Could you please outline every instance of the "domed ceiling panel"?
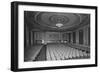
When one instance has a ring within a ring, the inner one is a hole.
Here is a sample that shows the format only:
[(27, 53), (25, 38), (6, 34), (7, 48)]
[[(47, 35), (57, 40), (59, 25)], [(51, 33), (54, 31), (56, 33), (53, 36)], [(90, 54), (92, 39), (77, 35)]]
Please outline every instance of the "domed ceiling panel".
[(36, 30), (41, 29), (41, 30), (45, 30), (49, 31), (49, 30), (53, 31), (57, 30), (55, 31), (62, 31), (65, 30), (63, 31), (69, 30), (73, 28), (75, 28), (81, 25), (86, 21), (89, 21), (89, 14), (85, 14), (73, 13), (68, 13), (54, 12), (40, 12), (36, 11), (38, 12), (34, 11), (26, 11), (25, 15), (25, 19), (26, 21), (24, 22), (27, 22), (27, 26), (32, 29)]
[[(43, 13), (38, 13), (35, 17), (37, 23), (44, 26), (53, 28), (64, 29), (69, 29), (67, 28), (72, 27), (80, 23), (81, 21), (80, 22), (81, 19), (79, 15), (70, 13), (71, 14), (67, 13), (56, 13), (50, 12), (52, 13), (48, 12), (41, 12)], [(59, 28), (55, 25), (58, 23), (64, 24), (63, 25), (63, 26)]]

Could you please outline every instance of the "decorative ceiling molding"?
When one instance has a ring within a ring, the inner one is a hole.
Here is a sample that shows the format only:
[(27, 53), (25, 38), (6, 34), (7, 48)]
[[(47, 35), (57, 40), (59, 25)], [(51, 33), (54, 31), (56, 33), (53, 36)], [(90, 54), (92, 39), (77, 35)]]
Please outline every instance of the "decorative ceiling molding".
[(35, 20), (36, 22), (41, 25), (44, 26), (52, 28), (57, 28), (56, 24), (59, 23), (63, 24), (64, 26), (58, 29), (69, 29), (67, 28), (72, 27), (80, 23), (81, 21), (80, 22), (80, 18), (77, 14), (71, 13), (62, 13), (48, 12), (40, 12), (42, 13), (38, 13), (38, 16), (36, 13)]
[[(36, 11), (32, 12), (28, 11), (26, 14), (25, 19), (27, 23), (28, 21), (28, 25), (27, 26), (33, 30), (34, 29), (38, 29), (46, 31), (61, 31), (72, 30), (74, 28), (81, 26), (81, 23), (82, 25), (85, 21), (89, 20), (89, 14), (85, 14), (73, 13), (65, 13), (51, 12), (36, 12), (38, 11), (34, 12)], [(63, 25), (62, 26), (58, 28), (58, 26), (55, 26), (59, 23)], [(84, 25), (86, 25), (85, 23)]]

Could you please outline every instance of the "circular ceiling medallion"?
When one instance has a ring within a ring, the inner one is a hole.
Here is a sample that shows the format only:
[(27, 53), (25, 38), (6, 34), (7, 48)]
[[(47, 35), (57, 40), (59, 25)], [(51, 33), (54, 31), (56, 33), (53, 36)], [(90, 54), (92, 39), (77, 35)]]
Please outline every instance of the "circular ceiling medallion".
[(67, 17), (63, 15), (51, 15), (53, 16), (49, 17), (50, 22), (54, 24), (59, 23), (65, 24), (69, 21), (68, 17)]

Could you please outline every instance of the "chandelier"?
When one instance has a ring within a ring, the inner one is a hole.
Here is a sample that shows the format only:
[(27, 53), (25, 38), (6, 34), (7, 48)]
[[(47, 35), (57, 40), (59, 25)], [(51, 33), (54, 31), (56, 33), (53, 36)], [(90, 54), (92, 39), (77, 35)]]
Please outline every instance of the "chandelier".
[(61, 23), (57, 23), (56, 26), (58, 27), (62, 27), (64, 25)]

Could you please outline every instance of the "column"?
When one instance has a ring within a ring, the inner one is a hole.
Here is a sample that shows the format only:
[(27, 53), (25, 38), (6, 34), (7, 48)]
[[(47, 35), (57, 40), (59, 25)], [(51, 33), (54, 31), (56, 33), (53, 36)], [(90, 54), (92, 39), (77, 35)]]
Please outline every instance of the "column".
[(68, 35), (69, 39), (68, 37), (69, 41), (67, 42), (71, 43), (71, 33), (68, 33)]
[(26, 25), (26, 46), (29, 46), (29, 31)]
[(71, 43), (73, 43), (73, 33), (71, 31)]
[(66, 33), (66, 39), (68, 43), (68, 33)]
[(88, 27), (88, 34), (87, 32), (88, 36), (88, 40), (87, 38), (88, 42), (88, 46), (90, 46), (90, 34), (91, 36), (90, 31), (90, 27)]
[(31, 40), (31, 45), (33, 45), (33, 32), (31, 30), (31, 38), (30, 36)]
[(88, 45), (88, 28), (86, 26), (83, 31), (84, 31), (83, 35), (84, 33), (84, 45)]
[(79, 30), (77, 30), (76, 33), (76, 44), (79, 44)]
[(34, 39), (35, 39), (34, 31), (32, 32), (33, 34), (33, 45), (35, 41)]

